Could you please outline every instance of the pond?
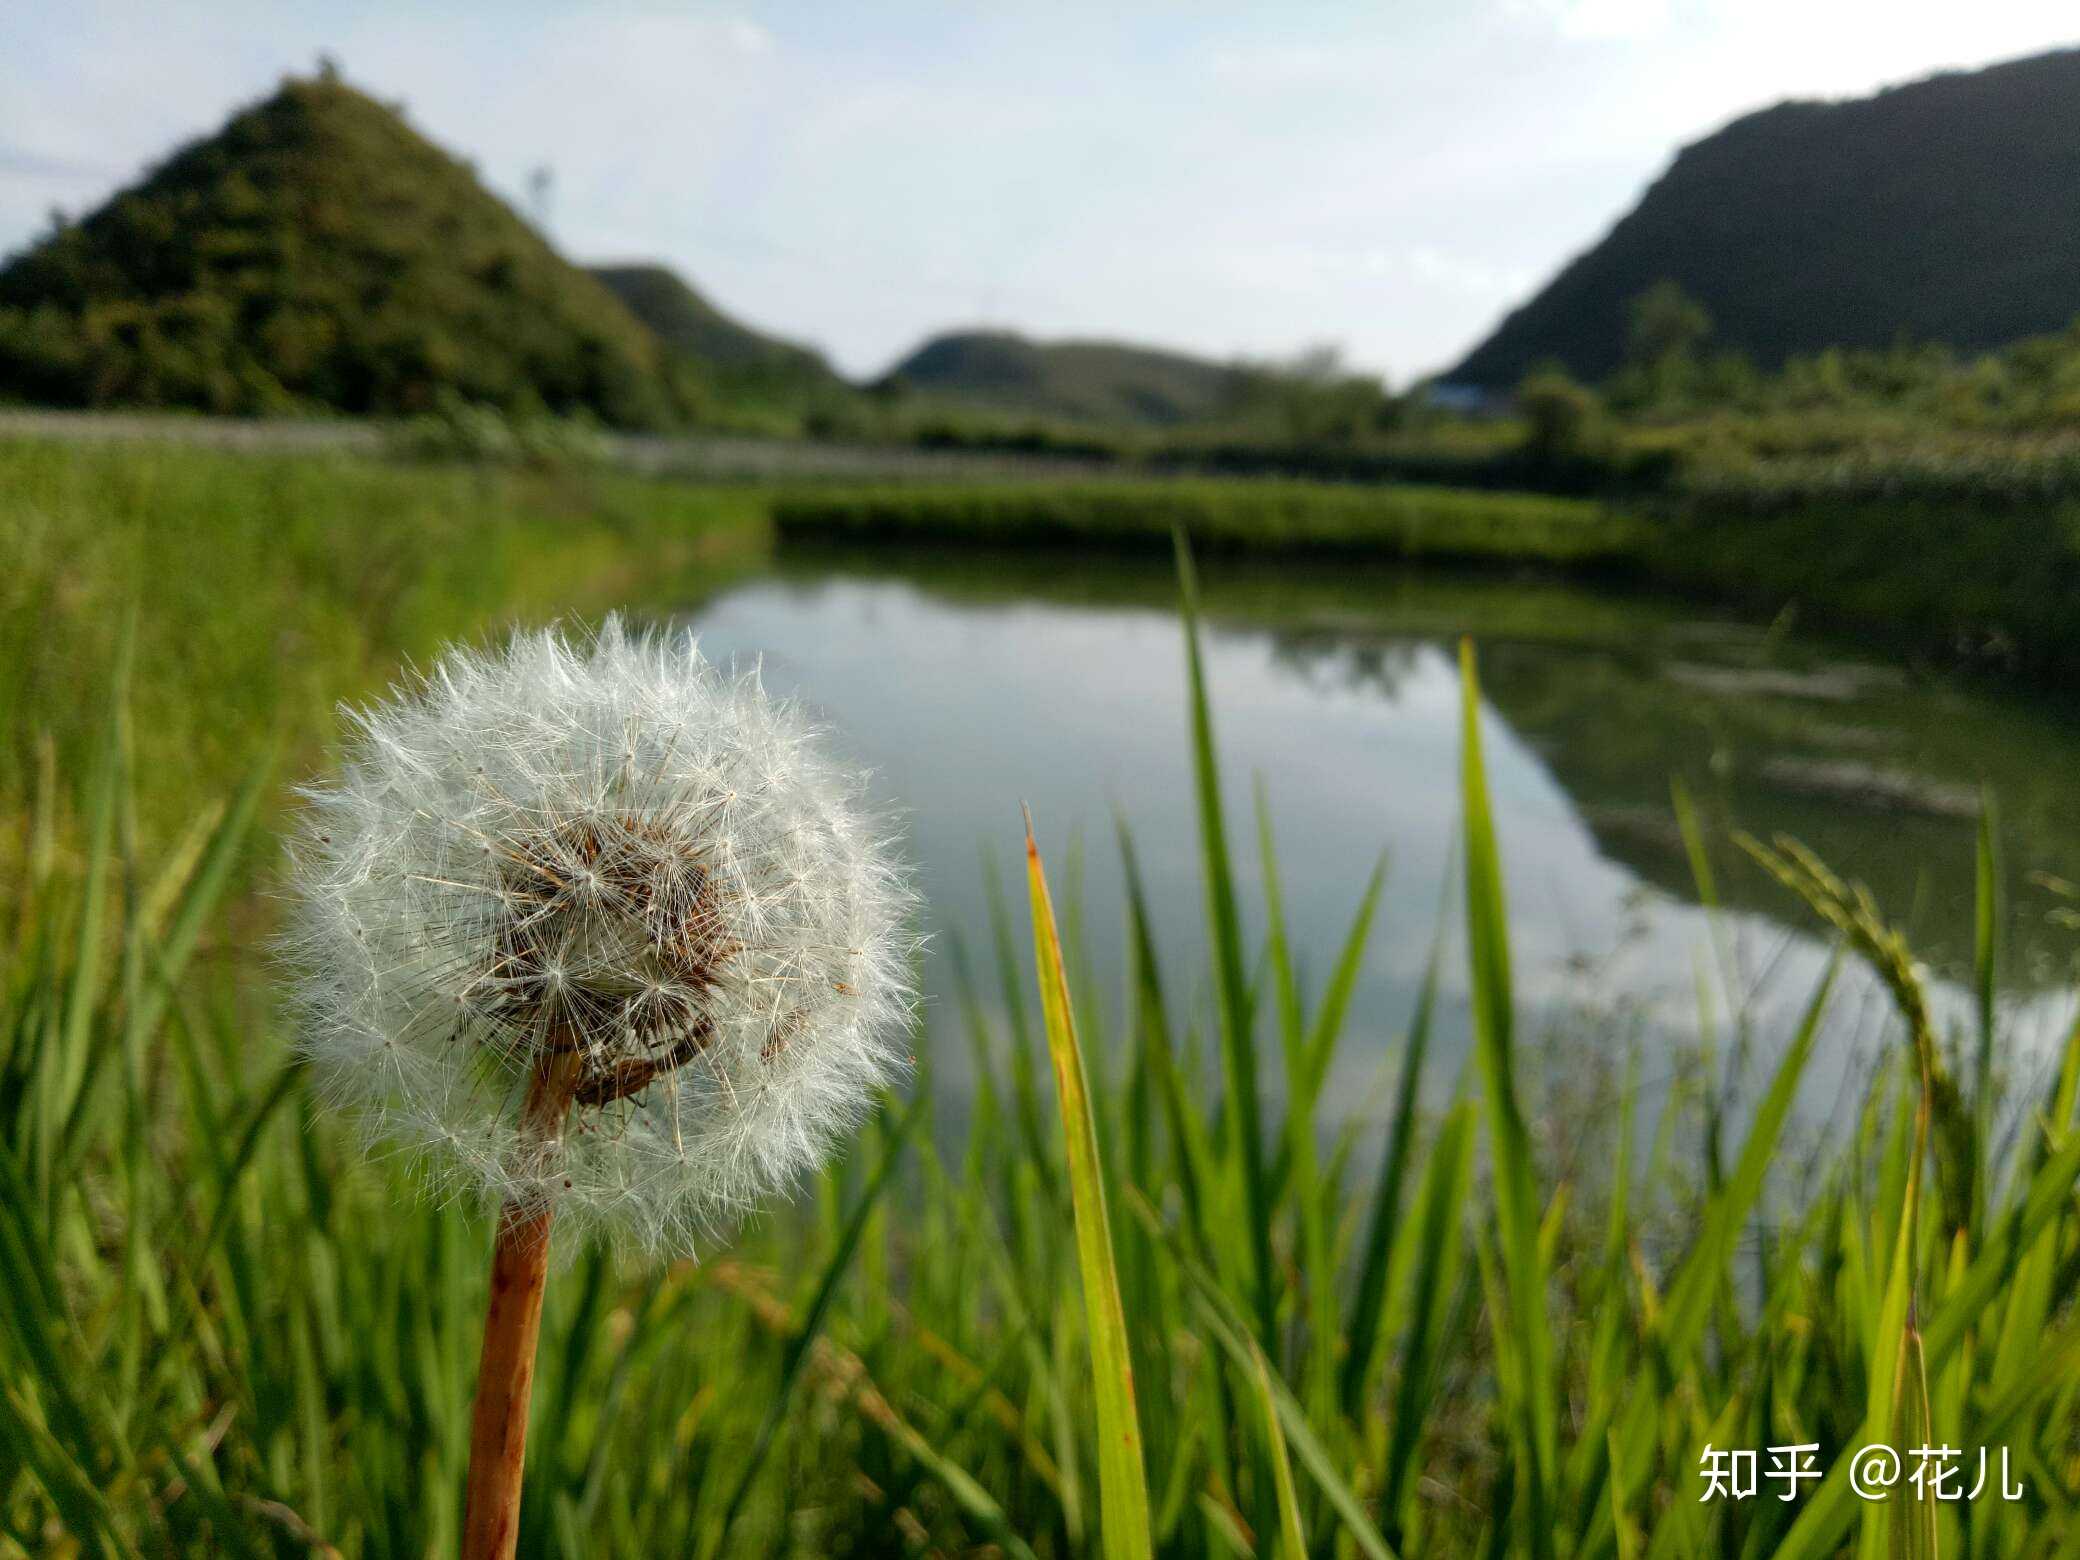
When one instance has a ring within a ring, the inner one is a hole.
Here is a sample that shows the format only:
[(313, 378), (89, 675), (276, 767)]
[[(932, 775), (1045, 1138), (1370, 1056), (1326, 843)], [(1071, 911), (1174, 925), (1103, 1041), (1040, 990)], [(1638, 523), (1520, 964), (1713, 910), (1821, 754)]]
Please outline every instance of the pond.
[[(1252, 791), (1262, 786), (1290, 930), (1307, 990), (1326, 980), (1376, 861), (1386, 859), (1386, 883), (1329, 1096), (1345, 1113), (1376, 1105), (1443, 926), (1431, 1089), (1449, 1088), (1466, 1053), (1469, 1024), (1454, 894), (1461, 634), (1479, 646), (1486, 753), (1505, 868), (1522, 1032), (1616, 1057), (1636, 1046), (1647, 1081), (1734, 1033), (1729, 1014), (1746, 1014), (1760, 1051), (1782, 1043), (1828, 964), (1828, 944), (1809, 915), (1739, 852), (1732, 831), (1792, 835), (1872, 890), (1930, 967), (1946, 1023), (1965, 1034), (1974, 940), (1975, 844), (1983, 792), (1997, 798), (2008, 949), (2001, 971), (2002, 1057), (2019, 1082), (2038, 1078), (2070, 1017), (2080, 850), (2080, 729), (2041, 704), (1957, 687), (1777, 624), (1737, 622), (1680, 602), (1556, 583), (1359, 567), (1299, 568), (1215, 560), (1203, 567), (1206, 662), (1233, 849), (1253, 938), (1262, 929), (1263, 875)], [(1028, 960), (1019, 803), (1028, 803), (1087, 978), (1078, 996), (1097, 1024), (1116, 1028), (1126, 970), (1117, 821), (1128, 830), (1143, 874), (1172, 1005), (1211, 1012), (1175, 574), (1153, 559), (789, 548), (773, 571), (727, 590), (688, 615), (711, 657), (761, 663), (768, 687), (804, 698), (900, 819), (928, 907), (927, 1039), (942, 1092), (968, 1076), (967, 1002), (1002, 1019), (990, 882), (995, 877), (1021, 964)], [(1886, 1004), (1870, 981), (1843, 981), (1805, 1093), (1823, 1102), (1865, 1070), (1885, 1037)], [(1677, 778), (1696, 801), (1720, 908), (1705, 910), (1670, 795)]]

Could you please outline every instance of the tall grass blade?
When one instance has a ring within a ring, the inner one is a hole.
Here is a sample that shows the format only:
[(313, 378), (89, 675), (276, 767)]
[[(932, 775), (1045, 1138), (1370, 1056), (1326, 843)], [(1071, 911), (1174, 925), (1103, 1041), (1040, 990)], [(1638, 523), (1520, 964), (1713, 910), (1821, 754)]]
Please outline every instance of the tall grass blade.
[(1191, 1105), (1171, 1041), (1169, 1020), (1138, 860), (1123, 822), (1117, 829), (1127, 897), (1127, 909), (1142, 1039), (1172, 1138), (1182, 1196), (1198, 1249), (1210, 1257), (1216, 1247), (1206, 1217), (1207, 1185), (1212, 1178), (1212, 1153), (1201, 1118)]
[(174, 908), (167, 929), (158, 944), (157, 981), (147, 990), (135, 1021), (144, 1037), (152, 1036), (199, 941), (203, 927), (227, 887), (275, 766), (271, 753), (254, 766), (211, 835), (196, 872)]
[[(1392, 1560), (1394, 1552), (1383, 1538), (1296, 1397), (1275, 1371), (1264, 1375), (1287, 1442), (1340, 1519), (1351, 1540), (1369, 1560)], [(1173, 1233), (1164, 1229), (1157, 1213), (1144, 1197), (1131, 1198), (1133, 1215), (1167, 1248), (1189, 1286), (1207, 1330), (1243, 1379), (1254, 1379), (1261, 1352), (1255, 1347), (1245, 1316), (1204, 1265), (1182, 1247)]]
[(913, 1130), (925, 1112), (926, 1098), (921, 1095), (912, 1100), (885, 1139), (878, 1162), (846, 1220), (838, 1240), (824, 1266), (813, 1297), (800, 1324), (784, 1347), (778, 1379), (751, 1447), (743, 1461), (707, 1553), (726, 1553), (729, 1534), (769, 1451), (813, 1344), (820, 1334), (837, 1293)]
[(1265, 792), (1260, 781), (1255, 794), (1267, 925), (1267, 951), (1272, 971), (1287, 1086), (1286, 1118), (1281, 1151), (1291, 1171), (1283, 1180), (1299, 1226), (1302, 1281), (1310, 1326), (1307, 1353), (1309, 1402), (1326, 1417), (1333, 1409), (1336, 1389), (1335, 1344), (1338, 1337), (1335, 1267), (1326, 1209), (1319, 1189), (1312, 1056), (1288, 940), (1273, 831)]
[(1291, 1463), (1270, 1376), (1270, 1367), (1261, 1349), (1252, 1345), (1249, 1352), (1253, 1369), (1249, 1376), (1256, 1393), (1268, 1461), (1272, 1467), (1281, 1538), (1277, 1550), (1280, 1560), (1307, 1560), (1307, 1543)]
[(1348, 1349), (1341, 1372), (1340, 1399), (1345, 1413), (1356, 1419), (1380, 1343), (1380, 1327), (1385, 1308), (1387, 1279), (1404, 1181), (1413, 1149), (1416, 1109), (1432, 1023), (1441, 951), (1441, 936), (1432, 946), (1409, 1029), (1387, 1151), (1382, 1157), (1372, 1200), (1348, 1331)]
[(1197, 582), (1187, 542), (1181, 530), (1175, 539), (1186, 653), (1191, 741), (1210, 932), (1212, 937), (1229, 1119), (1240, 1150), (1251, 1282), (1260, 1344), (1268, 1350), (1275, 1347), (1277, 1301), (1271, 1238), (1272, 1209), (1261, 1124), (1260, 1090), (1250, 986), (1226, 831), (1208, 695), (1200, 647)]
[(1998, 981), (1998, 961), (2002, 931), (2001, 880), (1998, 809), (1990, 792), (1983, 797), (1975, 850), (1974, 983), (1978, 1024), (1976, 1096), (1982, 1111), (1990, 1102)]
[(1447, 1313), (1463, 1263), (1463, 1211), (1470, 1197), (1475, 1121), (1472, 1103), (1461, 1100), (1446, 1119), (1429, 1156), (1413, 1210), (1418, 1224), (1416, 1258), (1410, 1268), (1410, 1282), (1416, 1291), (1409, 1307), (1409, 1324), (1400, 1356), (1399, 1375), (1381, 1481), (1381, 1503), (1390, 1539), (1397, 1541), (1413, 1489), (1429, 1404), (1451, 1340), (1445, 1334)]
[(1987, 1203), (1990, 1145), (1994, 1122), (1994, 1060), (1997, 1031), (1998, 986), (2003, 926), (1998, 810), (1990, 789), (1983, 797), (1975, 850), (1974, 982), (1978, 1029), (1972, 1104), (1977, 1150), (1973, 1166), (1972, 1214), (1975, 1220), (1983, 1219)]
[(136, 625), (133, 613), (124, 631), (109, 697), (108, 712), (86, 786), (87, 839), (70, 983), (56, 1057), (46, 1060), (43, 1077), (47, 1080), (38, 1169), (44, 1196), (51, 1196), (52, 1127), (68, 1120), (86, 1083), (94, 1054), (87, 1034), (102, 994), (102, 954), (106, 935), (108, 879), (114, 865), (113, 839), (122, 777), (123, 718)]
[[(1923, 1369), (1939, 1373), (2001, 1297), (2018, 1256), (2064, 1212), (2080, 1173), (2080, 1132), (2071, 1132), (2033, 1177), (2022, 1200), (1994, 1224), (1962, 1279), (1947, 1293), (1922, 1330)], [(1844, 1452), (1809, 1497), (1772, 1560), (1819, 1560), (1836, 1552), (1862, 1508), (1849, 1479), (1849, 1452), (1869, 1442), (1886, 1438), (1890, 1426), (1868, 1418), (1844, 1443)]]
[(1146, 1560), (1152, 1553), (1150, 1511), (1130, 1350), (1084, 1058), (1077, 1039), (1058, 932), (1043, 866), (1027, 817), (1026, 852), (1043, 1021), (1054, 1071), (1065, 1138), (1078, 1253), (1092, 1358), (1100, 1483), (1100, 1523), (1106, 1560)]
[(1384, 851), (1376, 863), (1347, 933), (1330, 981), (1324, 991), (1308, 1036), (1310, 1097), (1318, 1097), (1331, 1065), (1361, 970), (1370, 932), (1386, 877), (1387, 859)]
[(1528, 1538), (1530, 1552), (1541, 1560), (1553, 1553), (1552, 1473), (1557, 1464), (1557, 1420), (1546, 1319), (1546, 1273), (1540, 1259), (1538, 1182), (1515, 1076), (1514, 1013), (1504, 893), (1480, 738), (1480, 696), (1471, 640), (1461, 643), (1462, 727), (1462, 802), (1465, 836), (1466, 910), (1476, 1056), (1486, 1105), (1499, 1228), (1500, 1259), (1508, 1312), (1502, 1338), (1515, 1375), (1519, 1422), (1513, 1430), (1525, 1505), (1516, 1528)]

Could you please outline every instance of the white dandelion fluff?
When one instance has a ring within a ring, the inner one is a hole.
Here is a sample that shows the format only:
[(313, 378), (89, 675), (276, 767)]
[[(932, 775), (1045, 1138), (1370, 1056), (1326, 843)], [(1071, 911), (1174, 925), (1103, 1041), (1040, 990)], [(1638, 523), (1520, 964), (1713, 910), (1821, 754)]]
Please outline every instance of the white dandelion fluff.
[(302, 1042), (327, 1098), (357, 1114), (372, 1137), (408, 1150), (453, 1189), (622, 1234), (651, 1249), (680, 1250), (816, 1167), (902, 1065), (911, 1009), (912, 894), (885, 830), (863, 811), (861, 778), (825, 759), (803, 714), (768, 697), (755, 674), (724, 675), (686, 637), (630, 634), (611, 618), (595, 640), (573, 642), (553, 630), (514, 636), (500, 651), (450, 650), (429, 672), (358, 712), (340, 776), (310, 790), (290, 844), (292, 917), (283, 944)]

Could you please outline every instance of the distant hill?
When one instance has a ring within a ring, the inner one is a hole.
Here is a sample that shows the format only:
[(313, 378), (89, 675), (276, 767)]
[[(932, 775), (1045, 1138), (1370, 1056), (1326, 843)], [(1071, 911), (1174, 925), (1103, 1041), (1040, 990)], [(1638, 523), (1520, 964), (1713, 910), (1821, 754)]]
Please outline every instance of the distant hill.
[(442, 390), (510, 409), (586, 410), (615, 425), (649, 426), (677, 420), (687, 400), (667, 352), (600, 282), (566, 261), (460, 163), (411, 129), (398, 113), (329, 76), (287, 82), (271, 97), (234, 115), (217, 134), (189, 145), (84, 220), (63, 226), (0, 269), (0, 397), (69, 405), (165, 405), (244, 413), (319, 407), (354, 413), (406, 413), (429, 407)]
[(1717, 344), (1743, 349), (1765, 367), (1830, 345), (1884, 347), (1903, 336), (1977, 350), (2061, 328), (2080, 313), (2080, 50), (2063, 50), (1970, 73), (1946, 74), (1845, 103), (1791, 102), (1749, 115), (1685, 149), (1630, 213), (1441, 379), (1494, 388), (1512, 387), (1540, 359), (1557, 358), (1579, 377), (1601, 378), (1620, 364), (1628, 302), (1660, 280), (1672, 279), (1710, 310)]
[(1245, 392), (1245, 373), (1237, 368), (1181, 354), (1103, 341), (1036, 342), (1011, 333), (972, 331), (936, 336), (899, 364), (888, 378), (919, 394), (1002, 412), (1082, 422), (1168, 426), (1216, 418), (1232, 410)]
[(650, 329), (668, 350), (692, 358), (724, 384), (779, 391), (839, 389), (843, 382), (818, 351), (759, 332), (729, 317), (668, 267), (650, 263), (587, 266), (588, 273), (614, 294), (634, 317)]

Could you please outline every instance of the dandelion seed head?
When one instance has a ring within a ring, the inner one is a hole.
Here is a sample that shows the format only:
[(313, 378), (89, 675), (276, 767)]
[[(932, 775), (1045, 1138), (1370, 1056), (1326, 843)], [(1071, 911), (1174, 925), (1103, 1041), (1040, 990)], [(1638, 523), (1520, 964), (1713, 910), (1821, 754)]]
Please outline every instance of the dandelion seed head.
[[(815, 1168), (903, 1066), (912, 1007), (913, 896), (887, 827), (865, 811), (862, 778), (827, 759), (800, 710), (766, 695), (755, 674), (724, 674), (684, 636), (630, 633), (611, 618), (595, 639), (575, 641), (553, 630), (516, 635), (497, 651), (454, 650), (382, 701), (349, 713), (350, 743), (338, 776), (310, 788), (290, 841), (290, 917), (281, 942), (300, 1039), (326, 1098), (453, 1193), (553, 1206), (561, 1218), (660, 1250), (683, 1251)], [(529, 1119), (530, 1087), (552, 1073), (570, 1101), (559, 1128)]]

